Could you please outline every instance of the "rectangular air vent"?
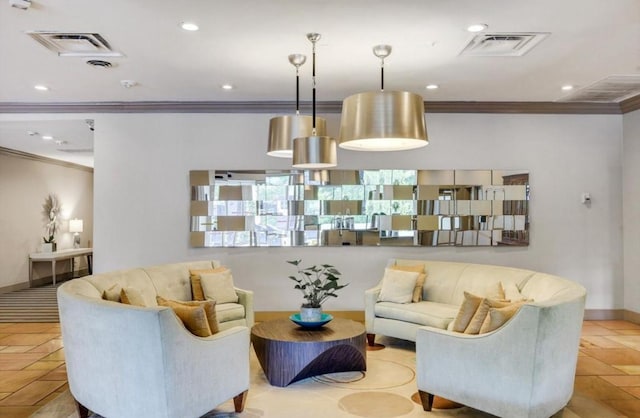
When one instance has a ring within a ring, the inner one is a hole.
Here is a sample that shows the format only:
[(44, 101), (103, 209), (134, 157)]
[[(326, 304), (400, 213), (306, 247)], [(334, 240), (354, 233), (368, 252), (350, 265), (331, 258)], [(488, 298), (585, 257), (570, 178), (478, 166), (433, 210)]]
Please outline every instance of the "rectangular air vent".
[(93, 148), (81, 148), (79, 149), (57, 149), (57, 151), (75, 154), (85, 153), (87, 154), (91, 154), (94, 152)]
[(548, 33), (496, 33), (490, 34), (486, 33), (477, 35), (473, 38), (461, 52), (460, 55), (471, 56), (521, 56), (525, 54), (549, 35)]
[(124, 56), (121, 52), (114, 50), (106, 39), (98, 33), (72, 33), (41, 31), (28, 31), (27, 34), (47, 48), (55, 52), (60, 56), (83, 57), (94, 57), (107, 56), (111, 57), (120, 56)]
[(634, 96), (640, 94), (640, 75), (612, 75), (574, 92), (557, 100), (561, 102), (590, 102), (613, 103), (617, 103)]

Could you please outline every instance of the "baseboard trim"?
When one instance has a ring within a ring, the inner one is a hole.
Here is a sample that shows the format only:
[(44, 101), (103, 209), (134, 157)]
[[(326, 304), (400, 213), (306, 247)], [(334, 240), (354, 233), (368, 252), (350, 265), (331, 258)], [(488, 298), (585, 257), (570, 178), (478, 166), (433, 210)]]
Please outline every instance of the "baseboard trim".
[(8, 293), (11, 292), (25, 289), (29, 287), (28, 283), (20, 283), (11, 285), (8, 286), (0, 287), (0, 294)]
[[(255, 322), (262, 322), (277, 319), (287, 318), (294, 313), (298, 313), (300, 311), (260, 311), (255, 313)], [(360, 322), (364, 322), (364, 311), (324, 311), (336, 317), (348, 319)]]
[(598, 321), (599, 320), (624, 320), (624, 309), (586, 309), (584, 315), (584, 320)]
[[(2, 287), (0, 287), (0, 294), (21, 290), (26, 289), (30, 287), (28, 281), (24, 282)], [(32, 283), (32, 287), (35, 287), (49, 285), (53, 283), (53, 279), (52, 276), (45, 276), (45, 277), (34, 279)], [(66, 280), (72, 279), (71, 272), (65, 272), (56, 274), (56, 284)], [(85, 276), (89, 274), (87, 269), (82, 269), (74, 273), (75, 278), (81, 277)]]
[(625, 310), (623, 319), (627, 321), (632, 322), (638, 324), (640, 324), (640, 313), (635, 312), (633, 311)]

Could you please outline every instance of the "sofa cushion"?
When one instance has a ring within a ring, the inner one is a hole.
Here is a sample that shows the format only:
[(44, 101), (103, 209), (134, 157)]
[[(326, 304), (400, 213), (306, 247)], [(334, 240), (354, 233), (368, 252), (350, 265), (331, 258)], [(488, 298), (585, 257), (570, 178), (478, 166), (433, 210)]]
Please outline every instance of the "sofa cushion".
[(413, 294), (419, 273), (396, 270), (388, 268), (385, 271), (381, 286), (381, 290), (378, 296), (378, 301), (392, 302), (404, 304), (405, 303), (412, 303)]
[(453, 321), (459, 309), (458, 306), (426, 301), (408, 304), (400, 304), (389, 302), (379, 302), (375, 304), (374, 313), (378, 317), (397, 320), (444, 329)]
[[(213, 335), (219, 332), (215, 301), (181, 301), (167, 300), (159, 295), (157, 298), (158, 305), (171, 307), (172, 309), (177, 305), (181, 305), (189, 307), (203, 307), (209, 330), (209, 335)], [(201, 335), (198, 333), (206, 334), (205, 329), (200, 324), (194, 323), (193, 327), (196, 327), (196, 332), (192, 331), (195, 335), (204, 336), (208, 336), (208, 335)], [(187, 320), (190, 321), (199, 320), (199, 313), (193, 312), (194, 318), (188, 317)], [(188, 325), (182, 317), (180, 317), (185, 323), (186, 327), (191, 330), (190, 325)]]
[(216, 268), (202, 269), (189, 269), (190, 277), (193, 299), (193, 300), (198, 301), (204, 301), (205, 299), (204, 292), (202, 287), (201, 278), (201, 274), (218, 273), (226, 270), (228, 267), (221, 266)]
[(423, 287), (426, 277), (424, 268), (424, 264), (408, 265), (397, 265), (397, 264), (390, 267), (391, 269), (396, 270), (402, 271), (415, 272), (419, 273), (413, 293), (412, 302), (418, 302), (422, 300)]
[(245, 320), (245, 309), (243, 305), (236, 303), (224, 303), (222, 304), (216, 304), (216, 310), (218, 322), (221, 323), (227, 322), (235, 320)]
[(125, 287), (120, 289), (120, 299), (121, 303), (131, 305), (143, 307), (147, 307), (148, 306), (142, 294), (138, 289), (131, 287)]
[(205, 298), (215, 300), (218, 304), (229, 303), (238, 303), (238, 296), (235, 289), (231, 272), (228, 268), (222, 271), (214, 273), (205, 273), (200, 275), (203, 291)]

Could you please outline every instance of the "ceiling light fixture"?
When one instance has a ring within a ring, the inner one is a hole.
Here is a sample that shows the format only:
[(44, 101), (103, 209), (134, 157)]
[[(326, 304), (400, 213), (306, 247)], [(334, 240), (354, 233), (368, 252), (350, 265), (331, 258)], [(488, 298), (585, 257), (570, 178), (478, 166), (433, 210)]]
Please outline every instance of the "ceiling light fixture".
[(393, 48), (389, 45), (378, 45), (373, 47), (373, 52), (375, 56), (381, 59), (381, 90), (377, 92), (368, 92), (356, 94), (348, 97), (343, 101), (339, 141), (339, 146), (345, 149), (363, 151), (392, 151), (414, 149), (428, 145), (424, 112), (424, 99), (419, 95), (411, 92), (395, 91), (384, 91), (384, 59), (390, 55)]
[(196, 24), (192, 22), (182, 22), (181, 25), (180, 25), (183, 30), (188, 31), (195, 31), (199, 30), (199, 26)]
[(487, 29), (489, 25), (485, 24), (472, 24), (467, 27), (467, 31), (470, 32), (475, 33), (483, 31)]
[(564, 91), (569, 91), (573, 89), (575, 87), (572, 85), (564, 85), (560, 88)]
[(317, 33), (310, 33), (306, 36), (312, 44), (312, 131), (311, 136), (301, 137), (295, 138), (293, 142), (293, 167), (300, 168), (323, 168), (332, 167), (337, 165), (337, 158), (336, 143), (334, 139), (325, 135), (319, 135), (316, 126), (316, 43), (322, 36)]
[(38, 84), (39, 85), (35, 85), (34, 88), (35, 89), (39, 91), (48, 91), (49, 89), (50, 88), (44, 85)]
[(231, 90), (235, 87), (231, 84), (225, 84), (221, 85), (221, 87), (223, 90)]
[(41, 138), (46, 141), (53, 140), (53, 136), (49, 135), (43, 135)]
[(439, 88), (440, 87), (436, 84), (430, 84), (426, 86), (426, 89), (430, 90), (434, 90)]
[[(296, 113), (292, 117), (291, 115), (274, 117), (270, 120), (267, 155), (282, 158), (291, 158), (293, 154), (293, 138), (306, 137), (313, 135), (313, 121), (311, 116), (305, 115), (300, 115), (299, 108), (299, 69), (306, 61), (306, 56), (302, 54), (292, 54), (287, 57), (289, 61), (296, 69)], [(321, 136), (324, 136), (326, 132), (326, 121), (322, 118), (316, 118), (316, 133)]]

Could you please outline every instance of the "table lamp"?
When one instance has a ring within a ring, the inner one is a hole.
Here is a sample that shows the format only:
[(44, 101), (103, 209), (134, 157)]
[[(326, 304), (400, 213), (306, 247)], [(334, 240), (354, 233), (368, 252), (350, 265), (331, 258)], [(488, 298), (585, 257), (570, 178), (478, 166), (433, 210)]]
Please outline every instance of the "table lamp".
[(74, 233), (74, 242), (73, 247), (75, 248), (79, 248), (80, 246), (80, 237), (79, 233), (83, 232), (83, 220), (79, 219), (73, 219), (69, 221), (69, 232)]

